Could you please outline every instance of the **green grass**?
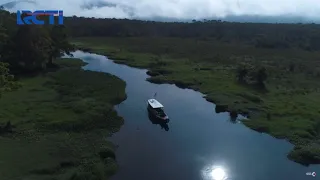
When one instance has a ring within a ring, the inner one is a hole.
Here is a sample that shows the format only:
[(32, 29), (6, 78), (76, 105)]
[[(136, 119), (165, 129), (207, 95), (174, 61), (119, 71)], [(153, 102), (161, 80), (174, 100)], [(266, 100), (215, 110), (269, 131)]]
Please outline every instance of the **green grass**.
[(113, 106), (121, 102), (126, 98), (125, 91), (125, 83), (117, 77), (107, 74), (82, 70), (80, 67), (84, 65), (80, 60), (72, 59), (64, 59), (56, 61), (61, 67), (57, 70), (33, 77), (23, 77), (18, 80), (22, 83), (22, 87), (15, 91), (4, 93), (0, 100), (0, 124), (4, 124), (9, 120), (14, 127), (13, 133), (5, 133), (0, 135), (0, 175), (2, 180), (13, 180), (17, 179), (30, 180), (61, 180), (82, 179), (86, 177), (91, 180), (106, 179), (116, 172), (117, 167), (113, 151), (114, 149), (113, 144), (109, 142), (105, 139), (109, 134), (118, 130), (123, 123), (123, 119), (113, 110)]
[[(311, 52), (298, 49), (266, 49), (258, 48), (245, 44), (235, 44), (223, 42), (208, 38), (154, 38), (134, 37), (130, 38), (84, 37), (71, 40), (77, 46), (99, 54), (106, 55), (117, 62), (131, 66), (150, 69), (148, 73), (153, 76), (147, 80), (156, 83), (174, 83), (181, 87), (186, 87), (198, 90), (207, 95), (206, 99), (222, 107), (225, 106), (227, 111), (236, 111), (250, 116), (249, 120), (242, 121), (245, 125), (260, 132), (266, 132), (277, 138), (285, 138), (297, 146), (287, 157), (302, 164), (309, 164), (320, 163), (320, 158), (316, 155), (319, 150), (320, 120), (320, 112), (319, 108), (320, 98), (320, 66), (319, 62), (320, 52)], [(266, 67), (268, 72), (268, 78), (266, 82), (267, 91), (261, 91), (251, 86), (241, 84), (236, 81), (235, 74), (237, 67), (243, 63)]]

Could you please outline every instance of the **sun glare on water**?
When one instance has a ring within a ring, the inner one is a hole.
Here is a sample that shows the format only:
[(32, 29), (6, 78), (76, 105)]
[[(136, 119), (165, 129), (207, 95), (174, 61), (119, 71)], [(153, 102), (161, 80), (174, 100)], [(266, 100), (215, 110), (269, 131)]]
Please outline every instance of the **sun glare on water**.
[(226, 172), (221, 168), (216, 168), (212, 170), (211, 174), (210, 174), (213, 179), (214, 180), (225, 180), (226, 176)]
[(208, 165), (201, 170), (202, 178), (204, 180), (225, 180), (229, 179), (230, 175), (229, 177), (228, 171), (222, 166)]

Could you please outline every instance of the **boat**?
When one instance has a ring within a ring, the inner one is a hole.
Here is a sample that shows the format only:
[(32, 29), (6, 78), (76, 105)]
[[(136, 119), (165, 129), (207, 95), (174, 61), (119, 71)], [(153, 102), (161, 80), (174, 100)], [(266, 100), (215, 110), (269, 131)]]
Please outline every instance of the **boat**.
[(148, 99), (148, 106), (147, 108), (150, 114), (154, 117), (159, 120), (161, 120), (161, 122), (169, 122), (169, 118), (164, 111), (164, 107), (160, 102), (155, 99)]

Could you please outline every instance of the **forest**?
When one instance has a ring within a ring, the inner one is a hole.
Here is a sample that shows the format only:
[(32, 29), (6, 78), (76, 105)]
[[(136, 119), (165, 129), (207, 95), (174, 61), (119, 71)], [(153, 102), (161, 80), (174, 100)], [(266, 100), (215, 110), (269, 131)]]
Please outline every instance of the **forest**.
[[(217, 20), (194, 21), (190, 23), (174, 22), (158, 22), (122, 19), (104, 19), (77, 17), (65, 17), (64, 26), (36, 26), (17, 26), (15, 20), (16, 15), (0, 9), (0, 104), (3, 108), (0, 113), (0, 147), (8, 147), (9, 151), (0, 151), (0, 158), (6, 158), (5, 167), (0, 168), (6, 170), (5, 177), (9, 179), (27, 174), (34, 179), (67, 179), (71, 180), (84, 179), (104, 179), (115, 173), (117, 169), (112, 145), (102, 143), (99, 134), (102, 127), (113, 133), (119, 129), (123, 120), (117, 116), (112, 107), (125, 99), (124, 82), (114, 76), (86, 71), (80, 69), (84, 64), (79, 61), (59, 58), (64, 54), (69, 54), (76, 49), (107, 55), (116, 62), (135, 67), (148, 69), (148, 81), (156, 83), (171, 83), (183, 88), (191, 88), (206, 94), (206, 99), (216, 104), (216, 112), (230, 111), (231, 118), (240, 114), (250, 118), (242, 122), (250, 128), (260, 132), (265, 132), (277, 138), (284, 138), (294, 144), (295, 148), (288, 154), (288, 158), (304, 165), (320, 164), (320, 119), (320, 112), (318, 106), (320, 102), (320, 24), (277, 24), (225, 22)], [(13, 169), (19, 164), (13, 159), (31, 155), (27, 152), (39, 154), (39, 158), (27, 160), (18, 166), (25, 171), (17, 172)], [(26, 153), (20, 153), (17, 148), (21, 142), (25, 144)], [(41, 159), (46, 159), (42, 169), (33, 166)], [(92, 88), (101, 89), (86, 99)], [(98, 81), (106, 81), (112, 84), (112, 88), (103, 85)], [(107, 113), (111, 119), (106, 124), (103, 120)], [(47, 155), (52, 151), (57, 155), (53, 157)], [(86, 143), (81, 142), (86, 133)], [(36, 149), (50, 148), (40, 152)], [(30, 141), (37, 144), (27, 145)], [(92, 142), (94, 146), (94, 153), (91, 147)], [(84, 97), (78, 96), (81, 91)], [(56, 120), (57, 116), (64, 117)]]
[(65, 22), (71, 32), (72, 36), (77, 37), (89, 36), (94, 37), (104, 36), (107, 37), (168, 37), (191, 38), (213, 38), (222, 42), (235, 43), (239, 43), (247, 45), (252, 45), (256, 47), (267, 48), (300, 48), (310, 51), (315, 50), (319, 50), (320, 46), (320, 25), (316, 24), (287, 24), (247, 23), (225, 22), (217, 20), (213, 20), (193, 21), (193, 23), (173, 22), (166, 22), (168, 23), (136, 20), (120, 19), (99, 19), (78, 17), (74, 16), (65, 18)]

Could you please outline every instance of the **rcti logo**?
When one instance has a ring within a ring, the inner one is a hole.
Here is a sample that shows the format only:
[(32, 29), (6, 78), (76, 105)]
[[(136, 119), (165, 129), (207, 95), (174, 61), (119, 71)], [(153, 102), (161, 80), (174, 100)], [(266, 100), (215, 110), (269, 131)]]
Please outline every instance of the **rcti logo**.
[[(17, 25), (25, 25), (25, 24), (29, 25), (34, 24), (39, 25), (43, 25), (45, 24), (44, 20), (41, 20), (37, 19), (37, 16), (49, 16), (49, 24), (53, 25), (54, 23), (55, 25), (55, 16), (58, 16), (58, 24), (61, 25), (63, 24), (63, 11), (61, 10), (37, 10), (33, 12), (28, 10), (23, 10), (21, 11), (17, 11)], [(23, 17), (21, 17), (21, 16), (23, 15), (27, 15)]]
[(307, 172), (306, 175), (315, 177), (316, 175), (316, 173), (314, 172)]

